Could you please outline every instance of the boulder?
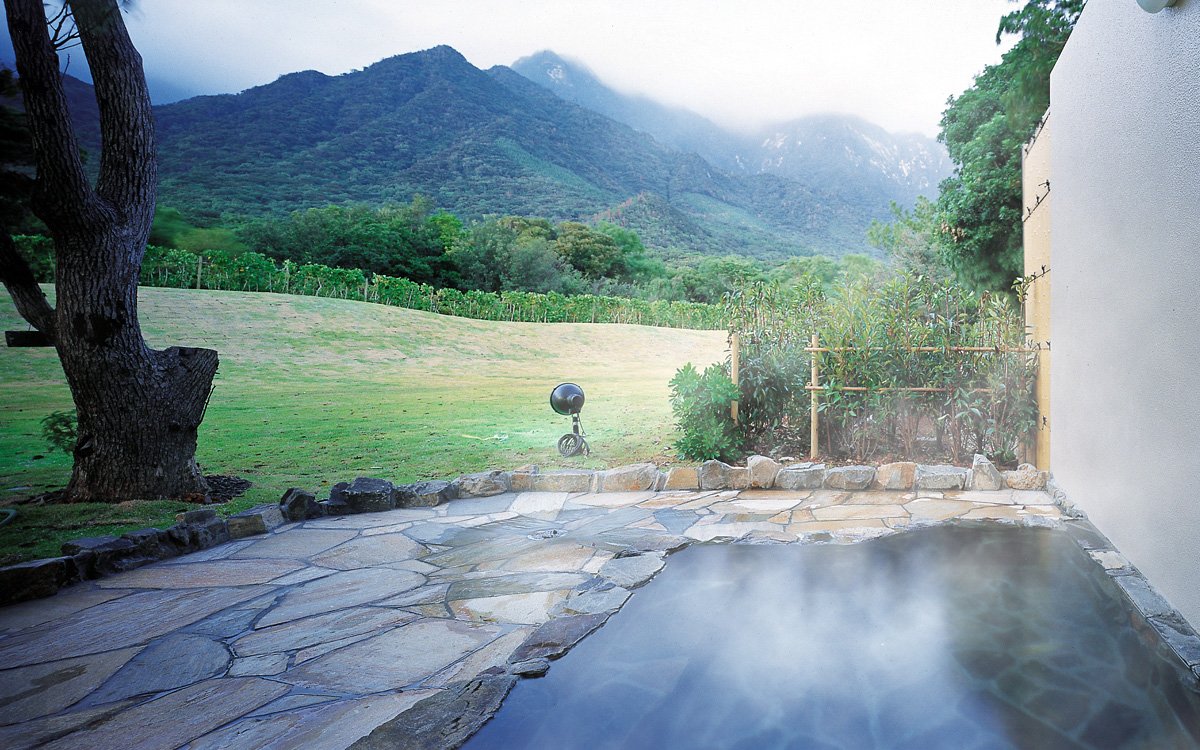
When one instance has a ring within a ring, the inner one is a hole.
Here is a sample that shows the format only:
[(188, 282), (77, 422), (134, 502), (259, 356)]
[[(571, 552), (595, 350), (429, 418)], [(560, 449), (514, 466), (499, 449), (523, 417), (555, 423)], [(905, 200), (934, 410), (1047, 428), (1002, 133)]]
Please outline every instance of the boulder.
[(716, 459), (705, 461), (698, 470), (699, 487), (703, 490), (719, 490), (728, 488), (727, 479), (728, 472), (732, 467)]
[(352, 513), (377, 512), (391, 510), (396, 506), (393, 497), (394, 485), (389, 481), (377, 478), (359, 477), (348, 485), (341, 489), (337, 495), (331, 492), (331, 499), (338, 499), (345, 502)]
[(60, 557), (35, 560), (0, 568), (0, 605), (51, 596), (57, 592), (59, 588), (78, 578), (74, 562), (71, 557)]
[(1048, 473), (1040, 471), (1033, 465), (1025, 463), (1019, 465), (1017, 469), (1003, 473), (1008, 488), (1020, 490), (1039, 490), (1045, 488)]
[(301, 521), (319, 516), (322, 512), (314, 494), (298, 488), (289, 488), (282, 497), (279, 503), (280, 511), (287, 521)]
[(851, 490), (858, 490), (865, 489), (870, 486), (875, 477), (875, 469), (869, 466), (857, 465), (851, 466), (838, 467), (826, 470), (824, 480), (825, 486), (832, 489)]
[(750, 473), (748, 468), (742, 467), (730, 467), (726, 473), (725, 480), (728, 489), (748, 489), (750, 486)]
[(700, 489), (699, 474), (696, 467), (673, 467), (668, 470), (662, 489), (667, 490), (696, 490)]
[(269, 504), (255, 507), (226, 518), (226, 523), (230, 537), (234, 539), (267, 533), (284, 523), (284, 518), (277, 504)]
[(513, 492), (519, 492), (532, 491), (533, 485), (533, 477), (537, 475), (539, 470), (536, 465), (529, 465), (513, 470), (509, 476), (510, 490)]
[(913, 489), (915, 485), (915, 477), (917, 466), (916, 462), (895, 462), (882, 465), (877, 468), (873, 485), (874, 489), (887, 490), (906, 490)]
[(597, 491), (605, 492), (624, 491), (646, 491), (655, 489), (659, 478), (659, 471), (653, 463), (640, 463), (615, 468), (597, 473)]
[(795, 490), (816, 489), (822, 486), (826, 469), (825, 465), (820, 463), (810, 463), (806, 462), (785, 467), (778, 472), (775, 481), (775, 488), (786, 490)]
[(509, 491), (510, 486), (509, 473), (497, 470), (460, 476), (451, 483), (459, 497), (487, 497), (505, 493)]
[(747, 467), (749, 478), (749, 488), (768, 489), (774, 486), (780, 467), (779, 463), (768, 457), (754, 454), (747, 459)]
[(981, 454), (974, 454), (970, 478), (970, 490), (1000, 490), (1004, 485), (1004, 478), (991, 461), (985, 456)]
[(435, 507), (458, 497), (452, 483), (441, 480), (433, 480), (404, 485), (394, 488), (393, 493), (394, 507), (408, 508), (417, 507)]
[(592, 492), (593, 472), (580, 470), (562, 470), (551, 472), (534, 474), (531, 478), (531, 490), (542, 492)]
[(916, 489), (933, 490), (960, 490), (964, 488), (969, 470), (964, 468), (947, 465), (918, 465), (916, 472)]

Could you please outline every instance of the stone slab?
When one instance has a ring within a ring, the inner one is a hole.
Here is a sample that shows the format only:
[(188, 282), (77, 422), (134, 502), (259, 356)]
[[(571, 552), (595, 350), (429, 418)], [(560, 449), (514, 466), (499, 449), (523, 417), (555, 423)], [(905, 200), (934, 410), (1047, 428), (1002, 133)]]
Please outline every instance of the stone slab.
[(139, 648), (127, 648), (98, 654), (11, 669), (0, 670), (0, 723), (7, 724), (27, 721), (58, 712), (74, 704), (91, 693), (139, 652)]
[(339, 570), (348, 570), (371, 567), (419, 558), (428, 553), (428, 549), (401, 533), (391, 533), (366, 536), (346, 542), (311, 558), (314, 564)]
[(852, 505), (846, 504), (812, 509), (813, 516), (819, 521), (831, 521), (838, 520), (900, 518), (908, 516), (907, 512), (901, 505)]
[(392, 720), (376, 728), (371, 734), (352, 745), (350, 750), (395, 750), (400, 747), (409, 750), (434, 750), (459, 747), (494, 714), (516, 681), (515, 677), (508, 675), (489, 675), (464, 683), (459, 683), (452, 689), (443, 690), (421, 701)]
[(279, 697), (288, 691), (287, 685), (256, 677), (212, 679), (174, 692), (128, 709), (93, 727), (89, 726), (43, 746), (48, 750), (77, 750), (81, 748), (119, 748), (123, 750), (164, 750), (176, 748), (210, 732), (218, 727)]
[(27, 628), (46, 623), (71, 615), (83, 610), (129, 594), (129, 590), (82, 589), (77, 587), (62, 592), (51, 598), (29, 601), (0, 607), (0, 634), (8, 635)]
[(628, 589), (635, 589), (645, 584), (665, 566), (665, 558), (663, 554), (650, 552), (641, 554), (615, 558), (606, 563), (598, 573), (618, 586)]
[(417, 587), (425, 583), (425, 576), (414, 572), (398, 570), (383, 574), (373, 568), (340, 572), (300, 585), (285, 594), (273, 608), (268, 611), (257, 624), (261, 628), (387, 598)]
[(535, 625), (546, 622), (557, 605), (566, 600), (571, 589), (554, 590), (455, 600), (450, 601), (449, 605), (456, 618), (480, 622), (496, 622)]
[(277, 558), (301, 559), (314, 555), (351, 539), (357, 534), (357, 530), (306, 528), (297, 528), (262, 539), (253, 541), (233, 555), (233, 559), (244, 558), (264, 559)]
[(89, 696), (85, 705), (97, 705), (135, 696), (152, 694), (182, 687), (223, 674), (232, 660), (228, 649), (219, 641), (198, 634), (172, 633), (152, 643), (134, 657), (106, 682), (102, 688)]
[(217, 560), (215, 561), (168, 565), (156, 564), (115, 575), (96, 582), (102, 588), (143, 588), (166, 589), (205, 588), (267, 583), (304, 567), (303, 563), (292, 560)]
[(342, 749), (347, 747), (426, 697), (436, 694), (437, 690), (415, 690), (342, 701), (270, 715), (245, 719), (194, 741), (188, 750), (257, 750), (268, 747), (274, 750)]
[(38, 629), (18, 634), (0, 642), (0, 663), (10, 668), (138, 645), (188, 625), (216, 612), (272, 591), (270, 586), (248, 586), (235, 588), (144, 591), (101, 604), (57, 621), (53, 628)]
[(490, 624), (428, 619), (417, 621), (368, 639), (362, 640), (309, 661), (285, 673), (280, 678), (296, 685), (321, 690), (331, 690), (358, 694), (401, 689), (443, 669), (493, 640), (501, 632), (497, 626)]
[(375, 607), (355, 607), (257, 629), (235, 641), (233, 647), (238, 656), (247, 656), (297, 650), (366, 633), (377, 633), (415, 619), (414, 615), (399, 610)]

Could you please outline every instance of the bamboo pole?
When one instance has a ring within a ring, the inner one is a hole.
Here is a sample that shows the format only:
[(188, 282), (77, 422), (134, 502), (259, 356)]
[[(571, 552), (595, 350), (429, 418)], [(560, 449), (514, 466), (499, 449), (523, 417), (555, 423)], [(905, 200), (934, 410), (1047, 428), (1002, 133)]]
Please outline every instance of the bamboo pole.
[(819, 454), (819, 391), (824, 389), (819, 386), (818, 344), (819, 345), (818, 335), (814, 333), (811, 337), (811, 382), (808, 387), (811, 396), (810, 405), (810, 458), (815, 460)]
[[(740, 385), (740, 334), (735, 332), (731, 336), (731, 378), (735, 389), (739, 389)], [(736, 399), (731, 402), (730, 408), (732, 421), (737, 425), (739, 418), (739, 400)]]
[(898, 350), (918, 353), (953, 352), (998, 353), (1032, 353), (1042, 351), (1042, 348), (991, 347), (935, 347), (929, 346), (917, 347), (821, 347), (810, 346), (803, 350), (812, 353), (838, 353), (862, 351), (883, 351)]

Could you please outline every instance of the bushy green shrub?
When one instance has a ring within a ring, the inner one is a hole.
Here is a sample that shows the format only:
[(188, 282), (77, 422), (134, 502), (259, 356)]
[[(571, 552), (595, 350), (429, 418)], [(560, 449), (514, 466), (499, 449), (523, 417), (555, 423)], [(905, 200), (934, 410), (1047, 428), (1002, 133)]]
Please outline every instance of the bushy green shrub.
[(731, 418), (730, 405), (737, 397), (737, 389), (730, 378), (728, 370), (720, 364), (712, 364), (701, 374), (690, 362), (676, 373), (670, 382), (672, 406), (679, 432), (675, 447), (679, 455), (686, 459), (700, 461), (714, 459), (731, 461), (741, 454), (742, 436)]
[[(808, 428), (812, 355), (806, 349), (815, 333), (824, 352), (816, 353), (819, 371), (820, 454), (862, 461), (895, 458), (968, 462), (972, 453), (984, 453), (1001, 462), (1013, 462), (1036, 424), (1037, 410), (1033, 392), (1037, 356), (1017, 350), (1027, 343), (1020, 309), (1005, 295), (978, 296), (948, 280), (935, 281), (907, 272), (883, 277), (859, 276), (825, 292), (818, 279), (781, 286), (754, 283), (726, 296), (722, 304), (732, 333), (740, 337), (739, 395), (740, 428), (744, 449), (758, 453), (800, 455), (810, 452)], [(987, 351), (955, 351), (972, 347)]]
[(53, 412), (41, 420), (42, 428), (42, 436), (52, 451), (59, 450), (70, 455), (76, 446), (78, 426), (76, 410)]

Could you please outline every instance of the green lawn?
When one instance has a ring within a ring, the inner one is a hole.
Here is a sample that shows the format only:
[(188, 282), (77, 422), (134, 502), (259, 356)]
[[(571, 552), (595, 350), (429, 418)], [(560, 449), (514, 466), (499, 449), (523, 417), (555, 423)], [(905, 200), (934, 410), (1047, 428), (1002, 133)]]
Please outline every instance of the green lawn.
[[(139, 303), (143, 328), (152, 346), (189, 345), (216, 348), (222, 358), (216, 386), (200, 435), (198, 458), (206, 473), (242, 476), (255, 485), (227, 511), (276, 500), (291, 485), (326, 493), (330, 484), (368, 474), (402, 482), (533, 463), (546, 467), (603, 467), (643, 460), (670, 460), (673, 429), (668, 397), (670, 376), (688, 360), (702, 366), (725, 357), (724, 333), (617, 325), (502, 323), (455, 318), (365, 303), (285, 295), (142, 288)], [(70, 398), (53, 349), (0, 349), (0, 505), (63, 486), (69, 476), (70, 458), (50, 451), (40, 437), (40, 420), (52, 411), (72, 408)], [(53, 554), (62, 539), (170, 523), (181, 504), (128, 502), (108, 509), (89, 505), (55, 509), (20, 506), (17, 519), (0, 529), (0, 562)], [(591, 458), (561, 459), (554, 445), (570, 421), (553, 413), (548, 404), (549, 390), (563, 379), (581, 383), (588, 396), (582, 417), (593, 449)], [(0, 292), (0, 324), (5, 329), (24, 328), (7, 296)]]

